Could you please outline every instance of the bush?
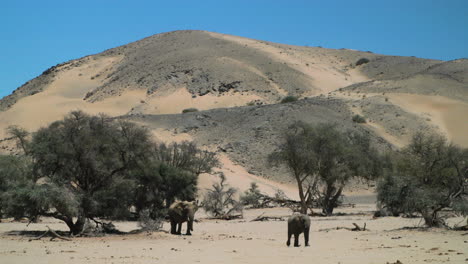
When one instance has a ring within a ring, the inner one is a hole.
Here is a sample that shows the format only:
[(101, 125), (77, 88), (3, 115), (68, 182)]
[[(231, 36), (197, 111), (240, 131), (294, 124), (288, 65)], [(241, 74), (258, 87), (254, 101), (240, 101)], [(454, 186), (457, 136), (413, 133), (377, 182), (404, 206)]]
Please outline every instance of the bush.
[(240, 200), (243, 205), (249, 205), (253, 208), (259, 208), (261, 205), (261, 200), (265, 196), (263, 196), (258, 188), (258, 185), (254, 182), (252, 182), (249, 189), (245, 191), (243, 195), (241, 195)]
[(209, 189), (202, 202), (204, 210), (210, 215), (216, 218), (229, 219), (233, 217), (233, 213), (238, 212), (242, 214), (243, 208), (241, 203), (237, 201), (233, 198), (237, 191), (235, 188), (231, 187), (225, 183), (226, 179), (224, 173), (219, 173), (220, 183), (215, 183), (212, 185), (212, 189)]
[(368, 63), (369, 61), (370, 63), (370, 60), (366, 58), (361, 58), (356, 62), (356, 66), (357, 66)]
[(280, 104), (281, 103), (285, 103), (294, 102), (298, 100), (298, 97), (290, 95), (285, 97), (281, 100)]
[(352, 121), (356, 123), (366, 123), (366, 121), (364, 117), (357, 114), (352, 117)]
[(148, 232), (160, 230), (163, 226), (164, 221), (164, 217), (162, 215), (158, 217), (151, 216), (151, 214), (149, 210), (144, 210), (139, 213), (138, 226), (144, 231), (148, 231)]
[(196, 108), (186, 108), (188, 109), (183, 109), (182, 112), (183, 113), (197, 112), (200, 111)]

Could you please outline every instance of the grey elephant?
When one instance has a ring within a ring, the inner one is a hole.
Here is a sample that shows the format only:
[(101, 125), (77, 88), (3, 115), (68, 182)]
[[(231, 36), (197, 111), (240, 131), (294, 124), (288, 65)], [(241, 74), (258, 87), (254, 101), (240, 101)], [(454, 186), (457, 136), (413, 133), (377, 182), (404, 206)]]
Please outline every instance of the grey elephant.
[(302, 214), (295, 214), (291, 216), (290, 216), (288, 220), (288, 235), (287, 246), (290, 246), (290, 240), (292, 235), (294, 234), (294, 247), (299, 247), (299, 234), (304, 233), (305, 246), (309, 246), (309, 240), (310, 222), (310, 218), (308, 215)]
[(182, 223), (187, 222), (187, 230), (186, 235), (191, 235), (191, 231), (193, 231), (193, 224), (195, 212), (198, 210), (198, 205), (196, 201), (191, 202), (185, 201), (175, 201), (169, 208), (168, 213), (171, 225), (171, 234), (176, 234), (180, 235), (181, 233)]

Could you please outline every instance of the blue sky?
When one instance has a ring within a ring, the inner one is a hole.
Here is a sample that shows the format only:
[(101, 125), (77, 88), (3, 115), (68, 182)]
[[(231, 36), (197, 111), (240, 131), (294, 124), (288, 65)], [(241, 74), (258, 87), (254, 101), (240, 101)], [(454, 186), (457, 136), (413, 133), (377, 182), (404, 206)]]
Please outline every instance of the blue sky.
[(322, 46), (328, 48), (348, 48), (390, 55), (412, 56), (444, 60), (468, 57), (468, 0), (412, 0), (324, 1), (275, 0), (189, 1), (125, 0), (35, 1), (10, 0), (2, 2), (0, 9), (0, 98), (41, 73), (49, 67), (65, 61), (100, 52), (106, 49), (132, 42), (153, 34), (182, 29), (199, 29), (294, 45)]

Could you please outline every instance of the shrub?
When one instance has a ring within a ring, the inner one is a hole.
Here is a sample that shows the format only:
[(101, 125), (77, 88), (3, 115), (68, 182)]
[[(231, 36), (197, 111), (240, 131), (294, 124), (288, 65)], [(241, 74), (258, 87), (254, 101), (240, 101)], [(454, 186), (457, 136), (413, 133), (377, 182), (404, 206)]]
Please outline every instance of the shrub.
[(258, 186), (255, 182), (251, 182), (250, 188), (241, 195), (240, 200), (243, 205), (249, 205), (253, 208), (258, 208), (262, 205), (260, 201), (263, 197), (263, 196), (258, 188)]
[(364, 117), (360, 115), (357, 114), (353, 116), (352, 121), (356, 123), (366, 123), (366, 121)]
[(196, 108), (186, 108), (188, 109), (183, 109), (182, 112), (183, 113), (197, 112), (200, 111)]
[(370, 60), (366, 58), (361, 58), (356, 62), (356, 66), (357, 66), (368, 63), (369, 61), (370, 63)]
[(151, 214), (149, 210), (144, 210), (139, 213), (138, 226), (144, 231), (148, 231), (148, 232), (160, 230), (163, 226), (164, 221), (164, 217), (162, 216), (157, 217), (151, 216)]
[(226, 179), (224, 173), (219, 173), (220, 183), (215, 183), (212, 185), (212, 189), (209, 189), (202, 202), (204, 210), (210, 215), (216, 218), (229, 219), (233, 217), (233, 213), (238, 212), (242, 213), (243, 209), (242, 204), (234, 199), (234, 195), (238, 192), (235, 188), (231, 187), (225, 183)]
[(285, 103), (294, 102), (298, 100), (298, 98), (296, 96), (291, 95), (284, 97), (281, 101), (281, 103)]

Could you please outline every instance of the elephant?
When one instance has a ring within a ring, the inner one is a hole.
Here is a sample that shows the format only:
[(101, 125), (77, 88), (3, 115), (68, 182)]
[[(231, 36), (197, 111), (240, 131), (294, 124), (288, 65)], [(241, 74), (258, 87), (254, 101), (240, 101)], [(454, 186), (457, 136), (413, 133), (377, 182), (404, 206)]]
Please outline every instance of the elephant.
[(287, 246), (290, 246), (290, 240), (292, 235), (294, 234), (294, 247), (299, 247), (299, 235), (304, 232), (305, 247), (309, 246), (309, 240), (310, 222), (310, 218), (308, 215), (302, 214), (295, 214), (291, 216), (290, 216), (288, 220), (288, 235)]
[(187, 230), (186, 235), (191, 235), (191, 231), (193, 231), (193, 224), (195, 212), (198, 210), (198, 205), (196, 201), (191, 202), (185, 201), (177, 201), (170, 205), (168, 212), (169, 217), (171, 225), (171, 234), (176, 234), (180, 235), (181, 233), (182, 223), (187, 222)]

